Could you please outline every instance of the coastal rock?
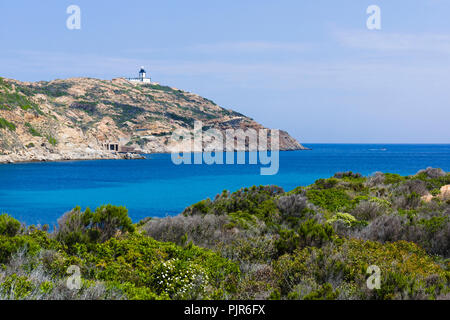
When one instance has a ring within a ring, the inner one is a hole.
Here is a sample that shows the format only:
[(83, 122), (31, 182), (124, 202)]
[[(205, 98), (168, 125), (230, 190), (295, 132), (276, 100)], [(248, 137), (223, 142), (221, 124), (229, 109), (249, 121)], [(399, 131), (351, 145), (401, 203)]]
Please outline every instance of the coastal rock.
[(421, 200), (425, 202), (431, 202), (433, 198), (433, 195), (429, 193), (421, 197)]
[(450, 200), (450, 185), (445, 185), (440, 188), (440, 191), (439, 198), (444, 201)]

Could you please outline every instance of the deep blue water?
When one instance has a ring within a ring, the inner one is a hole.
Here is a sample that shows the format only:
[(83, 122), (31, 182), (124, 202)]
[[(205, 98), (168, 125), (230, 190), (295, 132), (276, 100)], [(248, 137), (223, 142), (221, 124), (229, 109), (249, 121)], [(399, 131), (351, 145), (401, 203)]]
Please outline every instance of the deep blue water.
[(162, 216), (178, 214), (187, 206), (208, 197), (213, 197), (225, 189), (234, 191), (242, 187), (257, 185), (277, 184), (287, 190), (291, 190), (297, 186), (310, 184), (319, 178), (327, 178), (339, 171), (352, 171), (368, 175), (377, 171), (390, 172), (405, 175), (414, 174), (420, 169), (431, 166), (450, 171), (450, 145), (379, 145), (309, 144), (313, 151), (280, 152), (280, 167), (277, 176), (260, 176), (260, 165), (173, 165), (169, 154), (157, 154), (149, 155), (147, 160), (109, 160), (39, 163), (13, 164), (0, 165), (0, 212), (7, 212), (27, 224), (55, 224), (59, 216), (77, 205), (94, 208), (102, 204), (123, 205), (127, 207), (132, 218), (136, 221), (148, 216)]

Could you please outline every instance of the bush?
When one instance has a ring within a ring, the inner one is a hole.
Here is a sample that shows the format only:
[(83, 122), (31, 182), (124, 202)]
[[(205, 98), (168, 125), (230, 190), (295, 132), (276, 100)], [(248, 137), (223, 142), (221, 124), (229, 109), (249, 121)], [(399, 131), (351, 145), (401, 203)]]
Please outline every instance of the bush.
[(13, 218), (7, 214), (1, 214), (0, 217), (0, 235), (6, 235), (4, 236), (14, 237), (19, 231), (21, 227), (21, 225), (19, 221)]
[(34, 288), (34, 286), (32, 282), (28, 280), (28, 278), (24, 276), (18, 276), (17, 274), (13, 274), (5, 278), (0, 285), (0, 296), (6, 296), (12, 299), (23, 299), (27, 297), (31, 293)]
[(80, 290), (72, 290), (67, 287), (67, 274), (64, 272), (60, 275), (54, 273), (50, 264), (45, 264), (47, 259), (55, 259), (56, 251), (48, 250), (42, 250), (37, 254), (32, 255), (22, 250), (13, 256), (0, 272), (0, 300), (7, 299), (48, 300), (77, 300), (120, 299), (125, 297), (118, 290), (111, 287), (108, 288), (102, 283), (90, 280), (82, 279), (82, 286)]
[(352, 171), (349, 171), (345, 172), (339, 172), (335, 173), (334, 178), (342, 179), (343, 178), (358, 179), (362, 177), (363, 176), (359, 173), (353, 173)]
[(409, 194), (403, 194), (395, 196), (392, 197), (392, 201), (393, 205), (394, 208), (401, 209), (412, 210), (418, 208), (421, 204), (421, 195), (414, 192), (413, 192)]
[(31, 255), (35, 255), (43, 248), (56, 248), (59, 246), (49, 238), (47, 233), (39, 230), (29, 231), (27, 235), (17, 235), (13, 237), (8, 236), (0, 235), (0, 263), (5, 263), (15, 254), (21, 250), (25, 251)]
[(28, 123), (25, 123), (25, 125), (28, 129), (29, 133), (33, 136), (37, 137), (41, 137), (42, 135), (35, 129), (33, 127), (30, 123), (26, 122)]
[[(274, 263), (274, 271), (281, 294), (294, 297), (300, 283), (304, 289), (306, 283), (310, 283), (309, 288), (303, 298), (321, 299), (319, 298), (335, 299), (346, 291), (349, 298), (357, 299), (423, 299), (434, 298), (446, 291), (445, 287), (449, 274), (421, 249), (415, 244), (402, 241), (394, 243), (384, 244), (369, 241), (353, 240), (346, 240), (339, 244), (331, 243), (321, 248), (307, 248), (295, 251), (292, 255), (284, 255)], [(371, 265), (377, 265), (381, 270), (381, 289), (369, 291), (366, 286), (367, 268)], [(426, 284), (433, 278), (435, 285)]]
[(279, 213), (275, 203), (274, 197), (283, 194), (284, 192), (282, 188), (275, 186), (254, 186), (250, 188), (244, 188), (230, 194), (227, 190), (224, 191), (215, 197), (214, 201), (204, 200), (185, 209), (182, 214), (186, 216), (200, 214), (204, 214), (225, 215), (234, 212), (240, 211), (247, 214), (254, 215), (259, 219), (265, 223), (272, 222), (278, 219)]
[(316, 181), (315, 182), (313, 187), (315, 188), (322, 189), (329, 189), (335, 187), (339, 182), (339, 180), (335, 178), (331, 178), (327, 179), (320, 179)]
[(339, 210), (348, 211), (345, 209), (351, 208), (352, 203), (350, 196), (344, 190), (332, 188), (330, 189), (319, 190), (311, 189), (313, 190), (308, 190), (306, 194), (309, 201), (310, 201), (315, 205), (321, 207), (330, 211), (335, 212)]
[[(203, 216), (198, 215), (190, 216), (184, 216), (180, 215), (173, 217), (169, 217), (161, 219), (153, 219), (145, 223), (141, 228), (145, 233), (147, 235), (157, 240), (166, 242), (169, 241), (181, 245), (183, 245), (190, 241), (199, 246), (210, 248), (214, 247), (219, 242), (228, 242), (232, 237), (231, 232), (225, 227), (229, 222), (228, 218), (224, 216), (219, 216), (208, 214)], [(185, 235), (188, 238), (184, 239)]]
[(392, 242), (402, 240), (406, 240), (408, 236), (408, 223), (409, 221), (406, 217), (392, 214), (393, 215), (383, 215), (376, 218), (364, 229), (358, 234), (358, 237), (369, 240), (383, 242)]
[(119, 235), (122, 233), (130, 232), (134, 232), (134, 227), (131, 219), (128, 215), (128, 211), (125, 207), (115, 206), (109, 205), (104, 205), (96, 209), (92, 219), (93, 225), (93, 229), (97, 230), (98, 236), (98, 241), (103, 242), (114, 236)]
[(309, 219), (301, 224), (297, 230), (283, 229), (279, 230), (279, 239), (275, 243), (278, 253), (278, 257), (286, 253), (290, 253), (299, 248), (302, 248), (308, 246), (321, 246), (325, 243), (331, 241), (334, 234), (334, 231), (331, 225), (327, 224), (321, 224), (313, 219)]
[(412, 180), (408, 180), (403, 183), (398, 187), (395, 190), (396, 193), (403, 194), (410, 194), (414, 193), (419, 195), (422, 196), (428, 194), (427, 185), (424, 181), (418, 179), (414, 179)]
[(385, 173), (384, 175), (385, 179), (384, 180), (384, 184), (396, 184), (406, 180), (406, 178), (401, 176), (398, 174)]
[(279, 197), (276, 202), (279, 209), (283, 216), (292, 217), (302, 217), (305, 213), (305, 209), (309, 208), (307, 198), (299, 194), (290, 194), (292, 195), (283, 196)]
[[(148, 288), (153, 294), (146, 292), (144, 296), (164, 299), (172, 298), (179, 299), (217, 298), (223, 294), (234, 290), (239, 276), (239, 270), (237, 265), (213, 252), (190, 245), (183, 248), (171, 243), (163, 243), (142, 235), (135, 233), (124, 239), (113, 238), (103, 243), (94, 244), (90, 249), (83, 245), (78, 248), (78, 254), (81, 259), (83, 276), (113, 283), (127, 294), (130, 299), (140, 298), (143, 293), (142, 289)], [(133, 294), (140, 294), (134, 297)], [(136, 287), (141, 289), (136, 291)]]
[(383, 214), (386, 213), (389, 207), (389, 203), (385, 201), (379, 201), (372, 199), (370, 200), (366, 200), (359, 202), (351, 212), (351, 214), (359, 220), (370, 221)]
[(311, 292), (303, 297), (304, 300), (334, 300), (338, 298), (339, 294), (339, 290), (334, 291), (333, 288), (330, 283), (326, 283), (323, 285), (318, 289), (312, 292)]
[(16, 130), (16, 126), (12, 123), (3, 118), (0, 118), (0, 129), (9, 129), (10, 131), (14, 131)]
[(83, 213), (80, 207), (77, 207), (66, 213), (57, 221), (58, 225), (57, 230), (55, 234), (57, 240), (69, 246), (69, 247), (74, 245), (78, 243), (89, 243), (91, 238), (90, 233), (90, 228), (92, 223), (93, 217), (92, 211), (88, 207)]
[(384, 184), (385, 180), (385, 175), (381, 172), (376, 172), (368, 178), (366, 182), (366, 184), (370, 187), (376, 187), (380, 185)]
[(437, 178), (446, 176), (446, 173), (440, 168), (436, 168), (428, 167), (427, 169), (418, 171), (416, 175), (421, 175), (423, 174), (430, 178), (434, 179)]
[(56, 146), (58, 143), (57, 139), (50, 135), (47, 135), (46, 137), (48, 141), (52, 146)]
[(110, 205), (98, 207), (94, 213), (88, 207), (83, 213), (80, 207), (75, 208), (61, 217), (58, 221), (58, 228), (56, 234), (57, 239), (68, 246), (72, 246), (78, 243), (103, 242), (114, 236), (118, 236), (123, 233), (134, 231), (134, 227), (125, 207), (118, 207)]
[(338, 212), (330, 219), (326, 222), (332, 224), (336, 222), (340, 222), (344, 224), (348, 227), (352, 227), (356, 225), (358, 225), (358, 220), (353, 216), (351, 214)]

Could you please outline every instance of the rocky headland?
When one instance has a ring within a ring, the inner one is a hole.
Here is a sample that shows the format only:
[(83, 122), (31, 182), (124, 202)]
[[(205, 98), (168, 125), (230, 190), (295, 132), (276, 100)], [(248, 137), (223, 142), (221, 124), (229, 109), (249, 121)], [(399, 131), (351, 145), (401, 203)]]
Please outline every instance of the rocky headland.
[[(159, 84), (136, 84), (121, 78), (110, 80), (83, 78), (35, 82), (21, 82), (16, 80), (0, 78), (0, 163), (39, 161), (83, 160), (98, 159), (134, 159), (145, 153), (165, 153), (170, 151), (172, 133), (178, 129), (192, 129), (195, 121), (201, 121), (205, 129), (214, 128), (224, 131), (228, 129), (254, 129), (258, 131), (265, 128), (254, 120), (239, 113), (219, 106), (212, 101), (195, 94)], [(307, 149), (284, 131), (280, 131), (279, 150), (296, 150)]]

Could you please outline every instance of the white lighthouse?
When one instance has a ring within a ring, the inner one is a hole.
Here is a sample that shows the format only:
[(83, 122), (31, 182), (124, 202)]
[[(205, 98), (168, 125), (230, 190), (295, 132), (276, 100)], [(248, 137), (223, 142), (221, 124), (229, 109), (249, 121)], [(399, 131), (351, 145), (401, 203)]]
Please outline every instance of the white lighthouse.
[(145, 67), (141, 67), (139, 71), (139, 77), (137, 78), (128, 78), (127, 80), (131, 82), (149, 83), (151, 83), (151, 79), (146, 77), (146, 73), (147, 74), (144, 68)]
[(139, 72), (139, 77), (143, 82), (145, 78), (146, 80), (146, 72), (142, 66)]

